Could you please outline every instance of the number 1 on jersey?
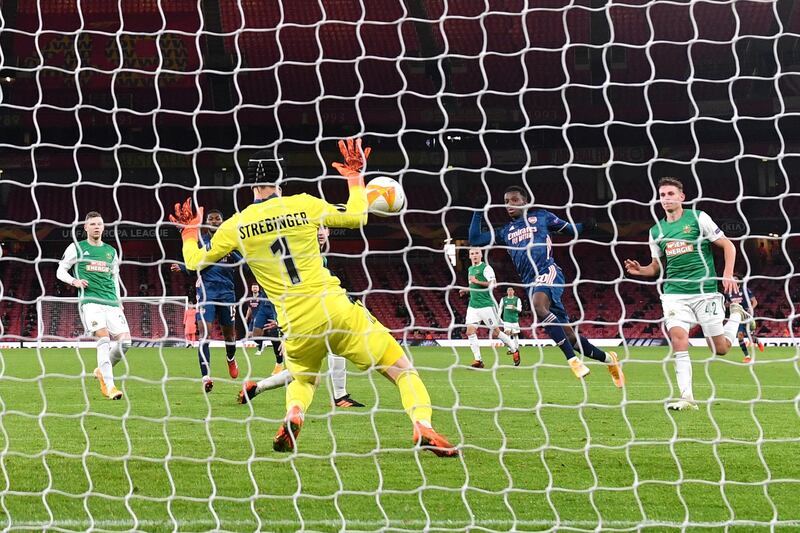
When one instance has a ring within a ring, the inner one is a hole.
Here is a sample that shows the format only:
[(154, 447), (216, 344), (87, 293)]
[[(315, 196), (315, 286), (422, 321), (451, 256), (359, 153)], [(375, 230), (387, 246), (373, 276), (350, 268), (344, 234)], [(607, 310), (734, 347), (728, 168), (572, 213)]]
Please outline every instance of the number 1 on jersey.
[(270, 247), (270, 250), (274, 256), (282, 256), (284, 264), (292, 284), (299, 284), (301, 280), (292, 257), (285, 237), (277, 238)]

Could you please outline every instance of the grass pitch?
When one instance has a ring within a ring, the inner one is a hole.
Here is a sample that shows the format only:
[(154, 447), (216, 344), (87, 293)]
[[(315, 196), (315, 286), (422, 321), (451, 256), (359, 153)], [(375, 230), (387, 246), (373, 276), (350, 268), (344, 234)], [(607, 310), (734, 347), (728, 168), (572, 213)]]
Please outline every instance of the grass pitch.
[[(472, 356), (467, 349), (411, 348), (411, 353), (435, 403), (434, 426), (462, 448), (460, 459), (441, 459), (411, 446), (411, 427), (393, 385), (377, 374), (350, 373), (347, 387), (366, 409), (332, 410), (328, 386), (320, 387), (300, 438), (298, 455), (280, 455), (271, 450), (271, 440), (284, 412), (284, 390), (265, 392), (248, 407), (234, 403), (241, 381), (227, 381), (223, 350), (213, 350), (214, 392), (202, 394), (194, 349), (133, 349), (115, 371), (126, 398), (117, 403), (103, 399), (93, 378), (94, 350), (5, 350), (0, 357), (0, 527), (168, 531), (176, 530), (404, 530), (439, 529), (536, 530), (559, 528), (673, 530), (697, 525), (707, 530), (796, 530), (800, 525), (800, 371), (794, 348), (768, 348), (755, 365), (742, 365), (738, 349), (728, 358), (709, 359), (707, 349), (693, 349), (695, 394), (702, 401), (698, 412), (667, 413), (663, 403), (673, 395), (674, 370), (665, 348), (633, 348), (624, 358), (628, 387), (616, 390), (603, 366), (590, 363), (592, 373), (583, 384), (574, 378), (556, 349), (523, 348), (523, 366), (515, 369), (503, 352), (497, 357), (484, 347), (487, 370), (467, 369)], [(272, 370), (272, 355), (248, 358), (241, 349), (238, 355), (242, 376), (262, 377)]]

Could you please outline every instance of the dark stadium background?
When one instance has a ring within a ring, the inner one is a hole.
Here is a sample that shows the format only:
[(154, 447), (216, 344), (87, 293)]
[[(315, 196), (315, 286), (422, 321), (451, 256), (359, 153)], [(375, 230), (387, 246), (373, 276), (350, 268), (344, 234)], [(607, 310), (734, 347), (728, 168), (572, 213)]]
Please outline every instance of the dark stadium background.
[[(123, 282), (128, 296), (192, 294), (193, 279), (169, 272), (169, 264), (180, 257), (178, 234), (164, 222), (171, 205), (189, 195), (228, 214), (250, 202), (248, 189), (242, 187), (241, 166), (255, 149), (274, 146), (287, 156), (291, 179), (285, 192), (312, 191), (338, 203), (347, 194), (341, 180), (308, 181), (324, 175), (335, 179), (330, 163), (338, 158), (335, 139), (358, 134), (373, 150), (368, 175), (390, 175), (403, 182), (410, 210), (399, 219), (372, 218), (365, 232), (333, 232), (331, 268), (398, 335), (413, 339), (458, 337), (466, 306), (454, 287), (465, 282), (464, 268), (450, 269), (441, 250), (445, 238), (464, 241), (472, 209), (501, 202), (505, 186), (525, 184), (539, 203), (576, 222), (595, 217), (602, 229), (577, 246), (559, 239), (555, 253), (569, 280), (580, 274), (566, 299), (572, 316), (584, 319), (589, 337), (661, 338), (656, 287), (622, 279), (621, 259), (647, 259), (646, 230), (661, 213), (653, 203), (656, 179), (669, 174), (685, 181), (688, 198), (707, 211), (738, 244), (740, 270), (754, 277), (749, 285), (760, 301), (761, 336), (789, 336), (800, 292), (797, 270), (800, 245), (800, 10), (794, 2), (656, 3), (629, 1), (608, 7), (601, 1), (505, 1), (480, 2), (436, 0), (350, 0), (315, 2), (201, 1), (202, 17), (196, 0), (123, 2), (96, 2), (2, 1), (0, 94), (0, 219), (3, 341), (36, 337), (35, 301), (43, 295), (72, 295), (55, 281), (56, 263), (78, 221), (91, 209), (98, 209), (118, 235), (106, 239), (124, 252)], [(502, 249), (490, 254), (502, 287), (519, 282)], [(495, 206), (488, 219), (502, 224), (504, 211)], [(64, 324), (54, 333), (70, 337), (74, 324)]]

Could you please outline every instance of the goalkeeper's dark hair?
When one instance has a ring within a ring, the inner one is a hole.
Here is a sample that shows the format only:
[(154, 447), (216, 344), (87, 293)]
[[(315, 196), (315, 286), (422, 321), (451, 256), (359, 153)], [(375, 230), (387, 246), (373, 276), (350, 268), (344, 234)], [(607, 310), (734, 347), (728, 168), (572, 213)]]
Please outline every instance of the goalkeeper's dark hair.
[(224, 215), (221, 210), (214, 208), (209, 210), (206, 213), (206, 217), (212, 214), (219, 214), (220, 217), (224, 219)]
[(530, 198), (528, 191), (524, 188), (517, 185), (513, 185), (506, 188), (503, 194), (507, 194), (513, 192), (517, 192), (522, 196), (525, 201), (528, 201)]
[(275, 186), (285, 175), (285, 164), (284, 157), (279, 153), (271, 149), (265, 149), (256, 152), (250, 156), (245, 174), (246, 176), (246, 183), (252, 186)]
[(99, 212), (95, 211), (91, 211), (87, 213), (85, 217), (85, 221), (87, 221), (91, 218), (93, 218), (98, 217), (102, 219), (103, 218), (101, 214)]

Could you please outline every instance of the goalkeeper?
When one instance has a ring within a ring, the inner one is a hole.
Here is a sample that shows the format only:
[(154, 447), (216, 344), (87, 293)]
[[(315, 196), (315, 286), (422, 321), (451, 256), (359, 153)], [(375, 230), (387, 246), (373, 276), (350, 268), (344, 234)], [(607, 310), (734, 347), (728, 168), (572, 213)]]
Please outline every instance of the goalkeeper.
[[(333, 405), (340, 408), (365, 407), (365, 405), (352, 398), (346, 388), (347, 375), (346, 368), (346, 360), (342, 357), (329, 353), (328, 362), (334, 394)], [(246, 404), (262, 392), (285, 386), (293, 380), (289, 370), (284, 370), (277, 364), (272, 375), (257, 382), (251, 381), (246, 381), (238, 393), (237, 400), (239, 404)], [(326, 226), (320, 226), (318, 230), (318, 241), (322, 252), (328, 246), (329, 230)], [(322, 256), (323, 266), (327, 267), (327, 258)], [(274, 320), (276, 330), (280, 331)], [(318, 379), (314, 386), (320, 384)], [(281, 361), (283, 361), (283, 355), (281, 351)]]
[[(120, 299), (119, 276), (119, 258), (115, 249), (102, 241), (104, 222), (99, 212), (91, 211), (86, 216), (84, 226), (87, 236), (86, 240), (70, 244), (65, 251), (59, 263), (56, 275), (57, 279), (79, 289), (79, 305), (81, 318), (87, 331), (97, 338), (97, 367), (94, 371), (94, 376), (98, 379), (102, 395), (111, 400), (120, 400), (124, 394), (116, 388), (113, 375), (113, 368), (123, 357), (131, 345), (131, 337)], [(68, 272), (74, 268), (75, 278)]]
[(384, 326), (373, 318), (360, 302), (351, 302), (339, 280), (324, 267), (317, 239), (319, 226), (358, 228), (367, 222), (367, 201), (362, 170), (370, 150), (361, 151), (361, 140), (338, 143), (346, 162), (332, 164), (347, 180), (350, 195), (344, 211), (318, 198), (305, 194), (282, 196), (279, 184), (284, 171), (278, 159), (250, 159), (247, 171), (255, 203), (223, 223), (212, 239), (208, 248), (198, 248), (195, 243), (203, 212), (202, 206), (194, 214), (190, 198), (182, 206), (176, 205), (176, 216), (169, 219), (182, 226), (183, 256), (188, 268), (200, 269), (237, 248), (241, 250), (256, 279), (276, 308), (279, 324), (286, 337), (286, 364), (293, 378), (286, 391), (287, 414), (273, 441), (273, 449), (282, 452), (293, 451), (307, 411), (312, 401), (321, 364), (329, 350), (350, 360), (362, 370), (374, 367), (398, 387), (404, 408), (413, 422), (413, 442), (440, 456), (458, 456), (458, 451), (431, 427), (432, 407), (427, 390), (401, 347)]

